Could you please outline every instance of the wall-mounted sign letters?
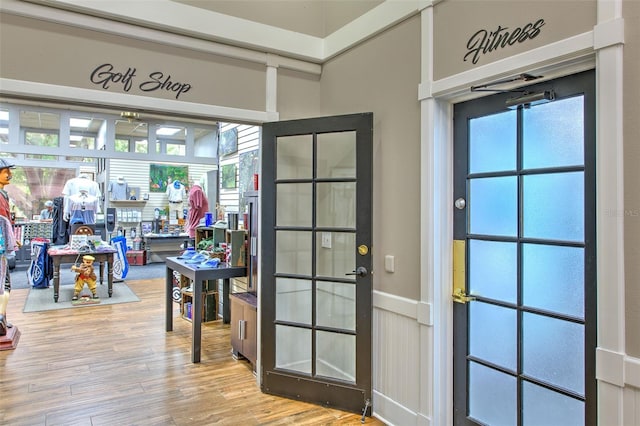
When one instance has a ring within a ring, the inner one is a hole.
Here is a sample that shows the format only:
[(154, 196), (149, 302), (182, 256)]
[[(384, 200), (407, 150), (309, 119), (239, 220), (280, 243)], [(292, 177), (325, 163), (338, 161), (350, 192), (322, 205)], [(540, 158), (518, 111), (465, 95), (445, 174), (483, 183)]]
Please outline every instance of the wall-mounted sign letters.
[(529, 23), (520, 28), (520, 27), (510, 30), (509, 27), (501, 27), (500, 25), (493, 31), (482, 29), (473, 34), (466, 44), (467, 52), (464, 56), (464, 61), (470, 59), (473, 64), (476, 64), (482, 55), (489, 53), (495, 50), (536, 38), (541, 33), (541, 27), (545, 25), (544, 19), (539, 19), (534, 23)]
[[(121, 85), (123, 91), (129, 92), (132, 87), (138, 69), (130, 67), (125, 72), (116, 71), (112, 64), (106, 63), (97, 67), (91, 72), (90, 81), (94, 84), (100, 86), (104, 89), (107, 90), (114, 85)], [(151, 72), (148, 77), (137, 86), (140, 91), (147, 92), (152, 92), (162, 90), (175, 93), (175, 98), (178, 99), (180, 95), (188, 92), (193, 87), (189, 84), (172, 80), (171, 75), (166, 75), (162, 72)]]

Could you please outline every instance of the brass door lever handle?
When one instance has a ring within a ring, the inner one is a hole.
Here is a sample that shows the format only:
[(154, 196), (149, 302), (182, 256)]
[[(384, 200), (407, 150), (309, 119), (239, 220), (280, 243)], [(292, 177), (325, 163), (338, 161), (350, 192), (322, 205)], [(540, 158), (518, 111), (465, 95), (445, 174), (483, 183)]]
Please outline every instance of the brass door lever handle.
[(464, 293), (464, 292), (461, 288), (457, 288), (452, 295), (453, 301), (457, 303), (465, 304), (471, 301), (477, 300), (474, 296), (470, 296)]

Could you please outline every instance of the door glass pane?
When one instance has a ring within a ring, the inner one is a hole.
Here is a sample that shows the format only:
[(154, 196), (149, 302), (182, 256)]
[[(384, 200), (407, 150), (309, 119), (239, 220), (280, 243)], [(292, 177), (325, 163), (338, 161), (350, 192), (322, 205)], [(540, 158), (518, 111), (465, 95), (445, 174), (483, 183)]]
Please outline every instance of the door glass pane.
[(513, 303), (517, 302), (517, 247), (515, 243), (476, 240), (470, 239), (469, 244), (469, 293), (506, 302)]
[(516, 403), (516, 379), (511, 376), (470, 361), (469, 366), (469, 415), (473, 418), (487, 425), (496, 425), (511, 426), (517, 424)]
[(276, 320), (290, 322), (295, 322), (305, 324), (311, 324), (312, 304), (312, 291), (311, 293), (312, 283), (308, 280), (283, 278), (276, 278)]
[(523, 407), (522, 412), (523, 426), (542, 426), (551, 425), (574, 426), (582, 426), (585, 424), (584, 407), (584, 402), (561, 394), (534, 384), (529, 382), (523, 382)]
[(469, 354), (475, 357), (505, 368), (516, 371), (517, 361), (517, 334), (516, 329), (517, 319), (516, 310), (480, 302), (474, 302), (469, 305), (469, 322), (470, 326), (469, 333)]
[(522, 251), (523, 305), (564, 314), (584, 319), (584, 248), (556, 246), (537, 244), (523, 244)]
[(356, 178), (356, 132), (351, 131), (349, 132), (326, 133), (317, 135), (317, 178)]
[(332, 227), (355, 228), (356, 202), (356, 182), (337, 182), (335, 183), (319, 183), (316, 185), (317, 195), (317, 215), (316, 224), (320, 227)]
[(304, 178), (308, 179), (312, 178), (312, 167), (313, 139), (312, 135), (301, 135), (297, 136), (278, 137), (276, 143), (276, 179), (299, 179)]
[(583, 242), (584, 238), (584, 172), (572, 172), (570, 173), (553, 173), (541, 175), (534, 175), (524, 176), (523, 191), (523, 233), (525, 237)]
[(341, 278), (345, 278), (345, 274), (354, 271), (356, 262), (355, 257), (355, 233), (333, 232), (318, 232), (316, 236), (316, 276)]
[(331, 282), (326, 282), (318, 281), (316, 285), (316, 325), (355, 331), (355, 285), (351, 284)]
[(312, 255), (311, 232), (303, 231), (276, 231), (276, 273), (285, 273), (311, 276), (311, 265)]
[(515, 170), (517, 157), (516, 152), (516, 120), (517, 116), (516, 111), (510, 110), (496, 114), (473, 119), (469, 123), (469, 173), (492, 172), (496, 171)]
[(469, 223), (470, 233), (475, 234), (511, 236), (517, 236), (517, 193), (517, 181), (515, 176), (502, 177), (470, 179)]
[(584, 396), (584, 325), (524, 312), (523, 317), (523, 372), (527, 375), (546, 382), (567, 389)]
[(523, 165), (524, 169), (548, 167), (584, 165), (584, 130), (583, 96), (580, 96), (538, 105), (523, 110)]
[(322, 376), (351, 382), (355, 382), (355, 376), (356, 366), (355, 359), (356, 339), (354, 335), (347, 335), (334, 333), (330, 332), (318, 331), (316, 335), (317, 354), (316, 367), (316, 374)]
[(281, 183), (276, 185), (277, 197), (276, 226), (299, 226), (310, 227), (312, 224), (312, 183)]
[(297, 327), (293, 327), (282, 325), (276, 325), (275, 329), (276, 335), (276, 359), (275, 364), (276, 368), (281, 368), (295, 371), (306, 374), (311, 374), (311, 330)]

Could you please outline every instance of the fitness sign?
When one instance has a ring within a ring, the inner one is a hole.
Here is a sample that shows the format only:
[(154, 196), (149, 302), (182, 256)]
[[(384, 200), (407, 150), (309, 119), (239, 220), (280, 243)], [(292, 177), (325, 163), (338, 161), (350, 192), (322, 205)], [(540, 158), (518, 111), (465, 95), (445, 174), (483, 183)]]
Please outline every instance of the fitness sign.
[(535, 38), (541, 33), (541, 29), (545, 24), (544, 19), (538, 19), (537, 21), (528, 23), (524, 26), (512, 29), (498, 25), (498, 27), (492, 30), (486, 29), (482, 29), (473, 34), (466, 43), (467, 52), (464, 56), (464, 61), (469, 60), (476, 65), (481, 56), (496, 50), (511, 46), (517, 43), (522, 43)]
[(125, 70), (117, 70), (112, 64), (106, 63), (98, 66), (91, 72), (90, 79), (91, 83), (99, 86), (108, 91), (113, 86), (119, 85), (125, 92), (129, 92), (133, 85), (137, 84), (138, 89), (144, 92), (166, 91), (174, 93), (176, 100), (183, 94), (191, 90), (191, 84), (177, 81), (173, 79), (171, 75), (158, 71), (150, 73), (147, 77), (143, 77), (143, 81), (136, 83), (137, 71), (136, 67), (130, 67)]

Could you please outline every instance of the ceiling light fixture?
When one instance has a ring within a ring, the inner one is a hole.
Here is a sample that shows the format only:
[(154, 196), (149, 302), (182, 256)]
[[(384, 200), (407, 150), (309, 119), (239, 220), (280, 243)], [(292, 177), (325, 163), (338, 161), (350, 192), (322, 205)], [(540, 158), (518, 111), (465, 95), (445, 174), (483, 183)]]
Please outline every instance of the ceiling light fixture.
[(181, 131), (182, 129), (183, 128), (167, 127), (159, 127), (156, 132), (157, 135), (166, 136), (172, 136)]
[(75, 128), (84, 128), (84, 129), (88, 128), (92, 120), (91, 119), (75, 118), (70, 118), (70, 127)]
[(127, 119), (130, 122), (135, 121), (139, 119), (139, 113), (135, 112), (131, 112), (125, 111), (120, 113), (121, 118)]

